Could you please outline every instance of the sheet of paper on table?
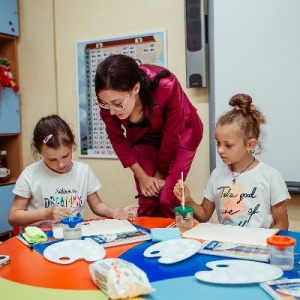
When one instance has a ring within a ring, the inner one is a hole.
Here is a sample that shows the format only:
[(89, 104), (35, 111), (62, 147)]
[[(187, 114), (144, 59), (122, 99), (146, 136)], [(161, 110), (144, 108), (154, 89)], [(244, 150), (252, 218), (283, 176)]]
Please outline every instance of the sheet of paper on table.
[[(102, 220), (95, 220), (87, 222), (82, 223), (82, 236), (102, 235), (111, 234), (116, 234), (126, 232), (133, 232), (137, 231), (137, 228), (127, 220), (109, 219), (106, 219)], [(59, 225), (53, 225), (53, 236), (58, 239), (63, 237), (63, 229), (61, 224), (57, 224)]]
[(214, 241), (230, 242), (235, 243), (255, 245), (263, 246), (267, 246), (266, 239), (271, 236), (276, 234), (280, 230), (276, 229), (254, 228), (227, 225), (208, 223), (201, 223), (186, 232), (184, 232), (182, 236), (186, 238), (191, 238), (203, 240)]

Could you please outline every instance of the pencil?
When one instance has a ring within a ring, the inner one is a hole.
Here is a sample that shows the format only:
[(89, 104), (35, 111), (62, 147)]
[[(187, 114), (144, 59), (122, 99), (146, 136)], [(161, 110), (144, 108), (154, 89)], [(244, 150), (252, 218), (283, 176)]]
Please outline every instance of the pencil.
[(166, 227), (167, 228), (172, 228), (176, 226), (176, 222), (173, 222)]
[(21, 237), (20, 236), (16, 236), (16, 238), (31, 250), (33, 250), (33, 247), (25, 240)]
[(139, 194), (135, 196), (136, 199), (143, 196), (143, 194)]

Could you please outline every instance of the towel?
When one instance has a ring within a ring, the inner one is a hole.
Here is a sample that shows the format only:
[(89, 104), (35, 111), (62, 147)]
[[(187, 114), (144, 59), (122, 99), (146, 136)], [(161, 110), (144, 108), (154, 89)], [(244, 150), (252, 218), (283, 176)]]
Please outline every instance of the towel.
[(35, 244), (36, 244), (47, 241), (47, 236), (39, 227), (33, 226), (29, 226), (25, 227), (25, 232), (22, 234), (25, 240), (30, 243)]
[(181, 233), (179, 228), (153, 228), (152, 230), (151, 228), (152, 241), (155, 242), (159, 242), (173, 239), (177, 239), (181, 238)]

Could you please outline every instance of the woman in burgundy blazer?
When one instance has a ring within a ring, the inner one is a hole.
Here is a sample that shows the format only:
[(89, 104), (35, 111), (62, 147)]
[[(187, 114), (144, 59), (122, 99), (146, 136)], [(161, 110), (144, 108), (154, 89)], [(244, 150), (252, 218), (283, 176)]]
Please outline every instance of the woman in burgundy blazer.
[(138, 216), (151, 216), (174, 217), (174, 207), (181, 204), (173, 193), (173, 188), (183, 171), (184, 180), (189, 171), (198, 146), (202, 138), (203, 126), (195, 108), (188, 99), (176, 77), (166, 69), (155, 65), (139, 65), (134, 59), (125, 55), (117, 54), (110, 56), (100, 63), (96, 70), (95, 81), (95, 89), (100, 109), (100, 115), (106, 126), (106, 130), (111, 143), (118, 157), (125, 168), (129, 167), (133, 171), (138, 193), (140, 194)]

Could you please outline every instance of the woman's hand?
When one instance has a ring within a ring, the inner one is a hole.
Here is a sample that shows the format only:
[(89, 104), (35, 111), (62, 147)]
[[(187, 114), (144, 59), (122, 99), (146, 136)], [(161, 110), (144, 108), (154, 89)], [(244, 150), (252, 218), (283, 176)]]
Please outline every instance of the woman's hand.
[(159, 186), (159, 190), (161, 191), (165, 184), (165, 176), (162, 174), (158, 172), (156, 172), (154, 176), (154, 177), (157, 181)]
[(161, 179), (153, 177), (147, 175), (140, 179), (139, 180), (141, 192), (144, 196), (149, 197), (158, 197), (160, 192), (163, 187), (165, 183), (165, 181)]
[(139, 206), (137, 205), (131, 205), (127, 206), (118, 208), (114, 208), (112, 211), (112, 218), (117, 219), (125, 219), (131, 221), (131, 222), (135, 220), (137, 216), (137, 210)]
[(143, 195), (147, 197), (158, 197), (160, 192), (164, 186), (165, 184), (164, 176), (161, 174), (157, 172), (156, 173), (153, 177), (148, 175), (139, 164), (140, 163), (136, 163), (130, 167), (134, 174), (137, 179), (138, 179), (140, 187), (140, 190)]

